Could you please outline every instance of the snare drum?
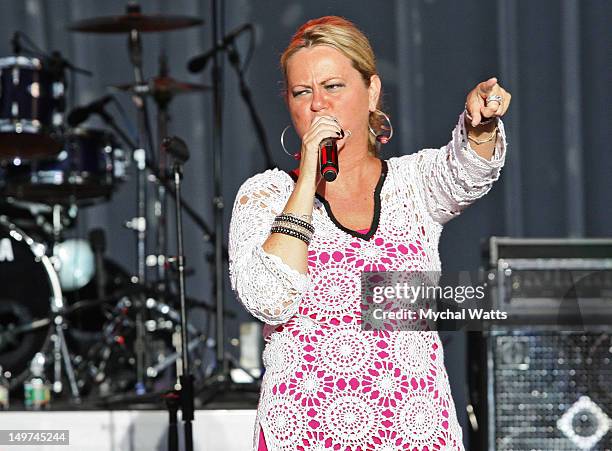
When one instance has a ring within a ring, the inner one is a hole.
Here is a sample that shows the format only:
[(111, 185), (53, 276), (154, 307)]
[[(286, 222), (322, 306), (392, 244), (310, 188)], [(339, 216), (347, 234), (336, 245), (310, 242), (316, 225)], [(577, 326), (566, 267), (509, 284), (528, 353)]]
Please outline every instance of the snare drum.
[(119, 146), (113, 135), (103, 130), (76, 128), (66, 134), (63, 141), (62, 149), (57, 156), (47, 159), (33, 160), (29, 162), (4, 162), (4, 195), (22, 200), (52, 204), (79, 204), (108, 199), (119, 183), (125, 179), (128, 162), (125, 153)]
[(46, 69), (39, 59), (22, 56), (0, 58), (0, 158), (15, 158), (28, 159), (57, 154), (61, 148), (56, 133), (63, 120), (62, 112), (65, 105), (63, 75), (54, 73)]

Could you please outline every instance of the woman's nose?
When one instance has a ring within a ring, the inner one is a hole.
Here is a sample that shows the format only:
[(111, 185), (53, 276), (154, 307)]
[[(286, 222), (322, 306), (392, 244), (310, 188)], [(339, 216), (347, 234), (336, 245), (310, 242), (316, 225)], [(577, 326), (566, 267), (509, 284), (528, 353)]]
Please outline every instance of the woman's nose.
[(311, 111), (321, 111), (328, 107), (326, 93), (322, 90), (316, 88), (313, 92), (311, 104)]

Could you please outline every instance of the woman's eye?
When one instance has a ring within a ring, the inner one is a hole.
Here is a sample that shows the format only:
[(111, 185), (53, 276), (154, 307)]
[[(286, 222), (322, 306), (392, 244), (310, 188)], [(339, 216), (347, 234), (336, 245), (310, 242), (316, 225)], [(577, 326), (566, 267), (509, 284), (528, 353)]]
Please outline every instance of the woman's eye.
[(292, 92), (293, 97), (297, 97), (304, 94), (308, 92), (308, 90), (298, 90), (300, 91), (296, 91)]
[(339, 88), (344, 86), (344, 84), (339, 83), (336, 83), (332, 84), (326, 85), (326, 89), (329, 90), (335, 90)]

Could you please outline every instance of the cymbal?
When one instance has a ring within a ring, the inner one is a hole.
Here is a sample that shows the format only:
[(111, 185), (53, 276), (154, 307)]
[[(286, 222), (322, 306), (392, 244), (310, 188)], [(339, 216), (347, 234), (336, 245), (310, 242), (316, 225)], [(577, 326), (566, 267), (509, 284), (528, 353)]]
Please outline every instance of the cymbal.
[(211, 90), (210, 86), (179, 81), (167, 76), (159, 76), (149, 80), (146, 84), (138, 84), (134, 83), (115, 85), (110, 86), (110, 88), (134, 94), (147, 95), (172, 95), (193, 93)]
[(112, 33), (127, 33), (133, 30), (141, 32), (155, 32), (175, 30), (194, 26), (202, 24), (203, 20), (193, 17), (188, 16), (168, 15), (154, 14), (156, 15), (146, 15), (139, 12), (129, 12), (128, 14), (102, 17), (96, 17), (77, 21), (68, 26), (68, 30), (78, 32), (101, 33), (109, 34)]

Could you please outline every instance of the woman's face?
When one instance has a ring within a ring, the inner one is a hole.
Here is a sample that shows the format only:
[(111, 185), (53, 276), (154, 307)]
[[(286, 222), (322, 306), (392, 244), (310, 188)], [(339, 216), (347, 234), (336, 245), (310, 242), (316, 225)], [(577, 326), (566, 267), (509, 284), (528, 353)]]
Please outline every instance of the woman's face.
[[(351, 132), (351, 142), (357, 142), (364, 139), (367, 147), (369, 111), (375, 111), (380, 91), (380, 81), (377, 75), (372, 76), (368, 88), (360, 74), (352, 65), (351, 60), (337, 50), (329, 46), (321, 45), (302, 49), (291, 56), (287, 62), (287, 102), (294, 126), (300, 139), (309, 128), (314, 119), (321, 116), (335, 116), (342, 128)], [(340, 142), (340, 148), (345, 143)]]

